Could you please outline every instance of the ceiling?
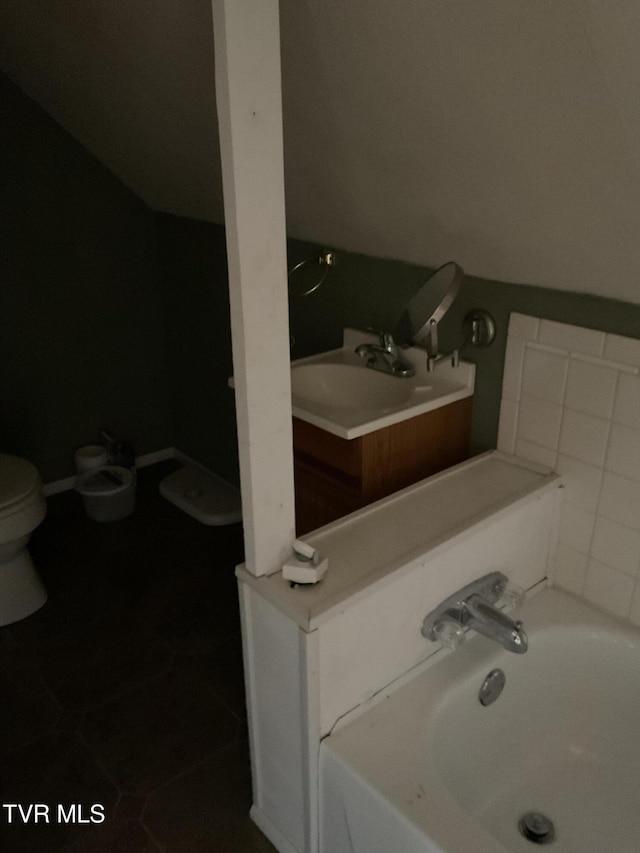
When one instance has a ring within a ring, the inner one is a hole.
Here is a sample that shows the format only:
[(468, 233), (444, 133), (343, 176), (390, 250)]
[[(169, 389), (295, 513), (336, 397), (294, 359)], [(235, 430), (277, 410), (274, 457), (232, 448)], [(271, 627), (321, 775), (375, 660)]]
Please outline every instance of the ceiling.
[[(455, 257), (471, 275), (598, 294), (640, 303), (640, 73), (637, 56), (640, 33), (640, 5), (634, 0), (407, 0), (280, 0), (288, 233), (340, 248), (434, 266)], [(213, 43), (210, 0), (4, 0), (0, 8), (0, 48), (4, 72), (154, 209), (199, 219), (222, 221), (223, 211), (215, 110)]]

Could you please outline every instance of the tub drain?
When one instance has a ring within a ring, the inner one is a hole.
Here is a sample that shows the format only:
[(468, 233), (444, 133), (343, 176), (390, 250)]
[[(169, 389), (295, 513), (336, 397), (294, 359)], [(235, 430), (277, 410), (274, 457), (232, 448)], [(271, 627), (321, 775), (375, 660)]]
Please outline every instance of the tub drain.
[(529, 812), (522, 816), (518, 823), (518, 828), (520, 832), (527, 840), (540, 845), (550, 844), (555, 838), (555, 829), (552, 821), (544, 815), (538, 812)]

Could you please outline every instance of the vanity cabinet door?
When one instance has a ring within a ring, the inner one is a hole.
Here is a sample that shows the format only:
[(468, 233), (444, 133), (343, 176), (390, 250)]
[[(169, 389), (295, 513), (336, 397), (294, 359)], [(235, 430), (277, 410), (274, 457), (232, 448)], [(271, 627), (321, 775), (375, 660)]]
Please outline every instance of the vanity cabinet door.
[(351, 440), (343, 439), (297, 418), (293, 418), (296, 502), (296, 529), (299, 536), (468, 458), (471, 423), (472, 396)]
[(342, 481), (333, 478), (324, 471), (296, 460), (294, 469), (295, 485), (296, 530), (299, 536), (346, 515), (366, 504), (359, 488), (351, 487)]
[(362, 443), (361, 491), (367, 504), (467, 459), (469, 452), (472, 406), (472, 398), (470, 397), (363, 436)]

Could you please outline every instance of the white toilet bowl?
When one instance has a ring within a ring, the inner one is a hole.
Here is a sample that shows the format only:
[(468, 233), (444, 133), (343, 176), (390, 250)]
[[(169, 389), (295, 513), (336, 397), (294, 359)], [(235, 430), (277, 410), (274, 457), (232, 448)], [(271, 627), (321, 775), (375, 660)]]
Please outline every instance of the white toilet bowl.
[(33, 563), (27, 547), (30, 534), (42, 521), (46, 514), (46, 504), (42, 492), (42, 484), (37, 469), (30, 462), (11, 455), (0, 453), (0, 626), (8, 625), (30, 615), (44, 604), (47, 599), (47, 593)]

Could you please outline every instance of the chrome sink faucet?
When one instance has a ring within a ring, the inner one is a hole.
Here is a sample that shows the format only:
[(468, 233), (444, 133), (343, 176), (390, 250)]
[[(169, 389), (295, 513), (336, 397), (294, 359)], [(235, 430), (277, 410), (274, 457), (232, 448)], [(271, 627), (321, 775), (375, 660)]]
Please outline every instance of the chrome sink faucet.
[(527, 652), (528, 640), (521, 621), (515, 621), (494, 605), (501, 599), (509, 598), (515, 602), (522, 597), (522, 592), (509, 587), (508, 580), (501, 572), (493, 572), (473, 582), (445, 600), (424, 619), (421, 635), (433, 641), (439, 640), (453, 648), (461, 641), (464, 628), (470, 628), (500, 643), (506, 650), (521, 654)]
[(367, 367), (401, 378), (409, 378), (415, 375), (415, 369), (412, 364), (398, 356), (398, 347), (390, 333), (382, 332), (380, 336), (380, 344), (364, 343), (356, 347), (355, 353), (362, 358), (367, 358)]

